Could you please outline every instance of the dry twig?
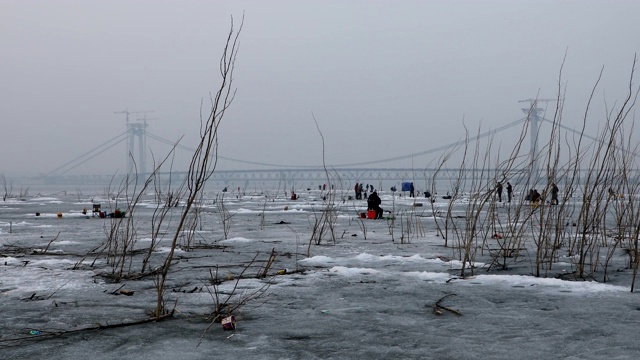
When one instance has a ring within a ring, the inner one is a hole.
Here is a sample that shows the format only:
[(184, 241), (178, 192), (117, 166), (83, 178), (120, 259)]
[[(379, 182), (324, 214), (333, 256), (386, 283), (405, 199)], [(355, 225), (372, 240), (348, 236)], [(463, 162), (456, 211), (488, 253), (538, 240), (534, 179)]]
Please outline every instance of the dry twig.
[(443, 310), (449, 311), (450, 312), (456, 315), (460, 316), (463, 315), (459, 311), (446, 306), (441, 305), (441, 302), (446, 298), (450, 296), (456, 296), (456, 294), (447, 294), (441, 298), (434, 304), (433, 309), (434, 314), (439, 315), (443, 314)]

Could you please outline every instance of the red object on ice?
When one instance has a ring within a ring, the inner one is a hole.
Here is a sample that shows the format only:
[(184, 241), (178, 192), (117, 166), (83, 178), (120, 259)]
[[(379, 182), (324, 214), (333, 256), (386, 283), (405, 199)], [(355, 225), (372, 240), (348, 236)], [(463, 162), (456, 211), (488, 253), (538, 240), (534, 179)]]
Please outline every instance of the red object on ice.
[(233, 315), (222, 319), (221, 324), (223, 329), (226, 330), (235, 330), (236, 328), (236, 321), (234, 316)]

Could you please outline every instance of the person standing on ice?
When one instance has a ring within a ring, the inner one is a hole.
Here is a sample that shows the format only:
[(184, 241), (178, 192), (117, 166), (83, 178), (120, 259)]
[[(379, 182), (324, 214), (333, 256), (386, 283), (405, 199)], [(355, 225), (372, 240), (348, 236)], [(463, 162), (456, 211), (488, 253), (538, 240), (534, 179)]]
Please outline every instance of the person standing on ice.
[(498, 182), (497, 181), (496, 190), (498, 197), (498, 201), (501, 202), (502, 202), (502, 195), (503, 187), (501, 183), (502, 182)]
[(355, 198), (356, 200), (360, 199), (359, 185), (360, 184), (356, 182), (354, 190), (355, 190)]
[(552, 198), (551, 201), (551, 205), (558, 205), (559, 201), (558, 200), (558, 195), (559, 189), (555, 183), (552, 183), (551, 188), (551, 194)]
[(509, 181), (508, 183), (507, 181), (506, 187), (508, 198), (508, 203), (510, 203), (512, 199), (513, 188)]

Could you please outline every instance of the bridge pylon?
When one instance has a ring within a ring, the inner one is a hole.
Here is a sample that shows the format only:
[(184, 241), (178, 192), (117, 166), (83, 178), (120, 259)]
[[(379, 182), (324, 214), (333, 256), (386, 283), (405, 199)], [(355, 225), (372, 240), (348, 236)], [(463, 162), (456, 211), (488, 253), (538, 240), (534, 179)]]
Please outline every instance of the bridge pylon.
[[(129, 118), (129, 114), (144, 114), (154, 112), (152, 111), (129, 111), (126, 109), (122, 111), (114, 112), (117, 114), (126, 114), (127, 138), (127, 174), (130, 176), (137, 175), (143, 178), (146, 176), (146, 130), (148, 126), (146, 116), (146, 114), (142, 120), (139, 119), (135, 122), (131, 122)], [(136, 139), (137, 141), (137, 160), (135, 155), (136, 151)]]
[(520, 102), (529, 102), (530, 104), (529, 108), (524, 108), (520, 109), (527, 115), (528, 120), (530, 123), (529, 129), (530, 133), (530, 156), (531, 176), (534, 181), (538, 181), (540, 177), (540, 173), (538, 157), (538, 139), (541, 119), (540, 115), (545, 109), (537, 107), (538, 103), (543, 102), (557, 101), (557, 99), (539, 99), (528, 99), (518, 101)]

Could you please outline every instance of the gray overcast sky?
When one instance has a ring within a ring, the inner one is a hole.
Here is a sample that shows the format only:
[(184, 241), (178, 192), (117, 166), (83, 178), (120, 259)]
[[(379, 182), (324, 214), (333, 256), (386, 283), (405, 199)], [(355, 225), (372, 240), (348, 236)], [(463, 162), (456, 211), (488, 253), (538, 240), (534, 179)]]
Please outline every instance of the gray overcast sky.
[[(463, 136), (463, 120), (471, 127), (495, 128), (523, 117), (521, 99), (557, 96), (559, 69), (567, 52), (562, 84), (566, 86), (565, 125), (579, 124), (588, 96), (602, 66), (605, 74), (597, 92), (592, 123), (597, 126), (606, 99), (610, 107), (625, 94), (634, 55), (640, 48), (640, 1), (444, 1), (180, 1), (0, 0), (0, 171), (9, 174), (45, 174), (125, 131), (125, 116), (115, 111), (155, 111), (147, 114), (152, 134), (172, 140), (184, 135), (183, 145), (194, 146), (198, 136), (200, 102), (218, 87), (218, 62), (232, 15), (239, 22), (244, 12), (245, 20), (236, 69), (237, 97), (222, 125), (220, 155), (254, 162), (299, 165), (322, 165), (322, 145), (311, 114), (315, 114), (325, 139), (328, 165), (364, 162), (418, 152), (456, 141)], [(76, 169), (72, 173), (112, 173), (125, 168), (126, 148), (124, 143)], [(430, 158), (423, 157), (376, 165), (380, 167), (424, 167)], [(258, 167), (223, 161), (221, 169)], [(156, 156), (166, 148), (149, 139)]]

